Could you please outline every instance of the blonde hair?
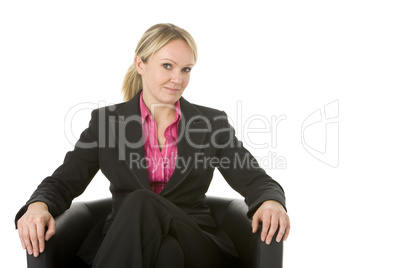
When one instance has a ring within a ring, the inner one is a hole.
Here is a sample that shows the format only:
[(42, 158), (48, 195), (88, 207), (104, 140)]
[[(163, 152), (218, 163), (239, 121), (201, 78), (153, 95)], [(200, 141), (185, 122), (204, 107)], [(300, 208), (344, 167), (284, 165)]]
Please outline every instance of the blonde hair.
[[(191, 35), (185, 30), (170, 23), (160, 23), (162, 24), (157, 24), (149, 28), (138, 42), (137, 47), (135, 51), (135, 55), (140, 57), (143, 62), (147, 62), (150, 57), (169, 42), (176, 39), (182, 39), (187, 43), (193, 52), (194, 56), (194, 64), (197, 60), (197, 47), (195, 42)], [(136, 95), (143, 87), (141, 75), (136, 71), (135, 61), (134, 61), (129, 67), (123, 81), (121, 92), (123, 93), (124, 101), (128, 101)]]

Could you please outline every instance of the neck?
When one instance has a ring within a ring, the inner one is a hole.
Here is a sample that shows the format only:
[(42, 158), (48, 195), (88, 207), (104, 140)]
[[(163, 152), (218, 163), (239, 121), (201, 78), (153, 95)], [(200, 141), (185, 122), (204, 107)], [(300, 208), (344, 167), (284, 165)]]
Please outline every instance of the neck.
[(175, 116), (175, 110), (169, 107), (157, 107), (153, 110), (155, 111), (148, 110), (150, 111), (152, 116), (156, 122), (164, 122), (173, 120)]

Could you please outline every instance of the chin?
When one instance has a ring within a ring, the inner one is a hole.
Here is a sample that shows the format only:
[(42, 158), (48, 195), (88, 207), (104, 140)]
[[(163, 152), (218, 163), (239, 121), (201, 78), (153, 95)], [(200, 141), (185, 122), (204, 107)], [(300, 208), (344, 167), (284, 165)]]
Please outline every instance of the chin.
[(181, 97), (175, 96), (171, 96), (169, 97), (165, 97), (160, 99), (161, 103), (168, 104), (173, 104)]
[(183, 92), (178, 92), (176, 93), (168, 93), (166, 94), (164, 99), (167, 100), (172, 101), (172, 100), (176, 101), (181, 97), (182, 93)]

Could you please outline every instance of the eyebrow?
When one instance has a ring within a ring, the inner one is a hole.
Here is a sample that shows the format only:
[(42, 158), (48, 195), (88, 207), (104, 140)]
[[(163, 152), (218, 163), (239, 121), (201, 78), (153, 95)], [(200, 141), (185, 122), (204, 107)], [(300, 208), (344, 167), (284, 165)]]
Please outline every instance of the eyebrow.
[[(164, 58), (160, 60), (168, 60), (172, 62), (177, 65), (178, 64), (174, 61), (168, 58)], [(194, 66), (194, 64), (190, 63), (192, 64), (188, 64), (184, 66)]]

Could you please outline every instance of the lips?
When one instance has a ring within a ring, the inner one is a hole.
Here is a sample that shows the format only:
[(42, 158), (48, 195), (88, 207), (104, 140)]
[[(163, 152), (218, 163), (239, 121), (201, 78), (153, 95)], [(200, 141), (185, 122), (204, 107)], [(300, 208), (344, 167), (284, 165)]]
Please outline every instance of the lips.
[(170, 91), (177, 92), (181, 89), (177, 89), (168, 87), (163, 87), (166, 89)]

